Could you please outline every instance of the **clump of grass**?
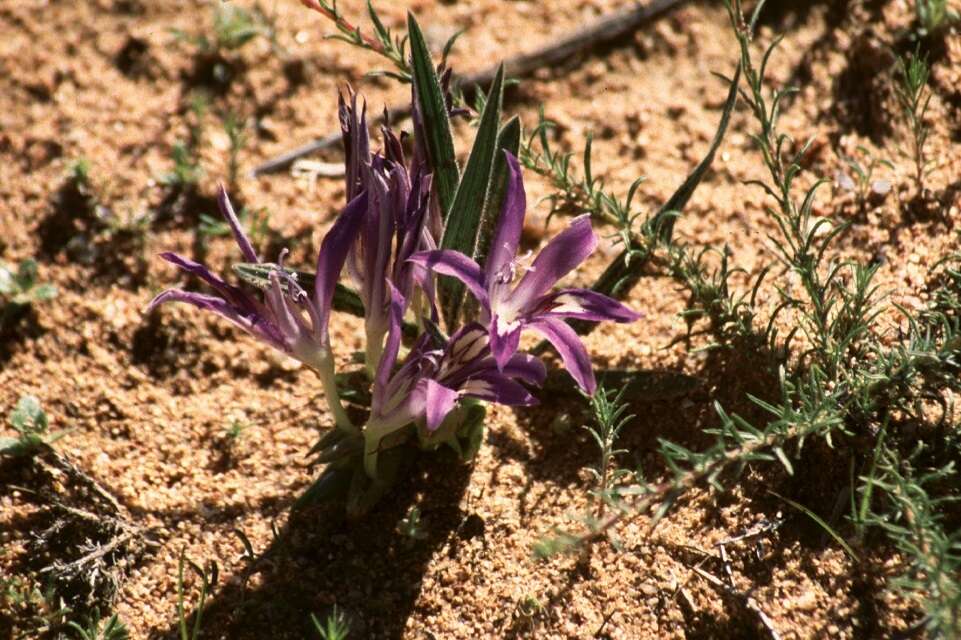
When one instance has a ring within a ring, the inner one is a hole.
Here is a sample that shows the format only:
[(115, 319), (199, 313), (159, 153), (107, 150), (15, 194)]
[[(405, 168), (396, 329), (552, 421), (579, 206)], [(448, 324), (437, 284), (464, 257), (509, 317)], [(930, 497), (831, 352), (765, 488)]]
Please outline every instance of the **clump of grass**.
[(343, 611), (339, 609), (335, 605), (329, 614), (322, 623), (313, 613), (310, 617), (314, 628), (318, 636), (322, 640), (344, 640), (349, 636), (350, 626), (349, 621)]
[(911, 149), (906, 153), (914, 162), (914, 182), (919, 193), (923, 191), (925, 177), (929, 174), (931, 167), (925, 148), (931, 130), (925, 120), (932, 95), (927, 85), (930, 73), (927, 57), (921, 54), (918, 48), (914, 53), (898, 57), (896, 63), (896, 77), (895, 92), (907, 127), (911, 136)]
[(99, 611), (96, 611), (88, 618), (85, 625), (81, 625), (74, 621), (67, 622), (67, 626), (79, 640), (126, 640), (130, 637), (126, 627), (116, 614), (104, 619), (100, 618)]
[[(936, 264), (928, 308), (920, 312), (902, 311), (906, 325), (894, 341), (876, 325), (885, 300), (874, 281), (878, 266), (830, 259), (843, 225), (812, 213), (819, 181), (809, 188), (798, 187), (806, 146), (780, 132), (777, 121), (782, 101), (793, 89), (769, 89), (763, 72), (777, 42), (764, 53), (759, 67), (751, 54), (751, 39), (761, 5), (746, 21), (737, 1), (728, 6), (741, 51), (741, 66), (747, 86), (741, 93), (759, 128), (752, 137), (770, 179), (756, 183), (774, 202), (767, 212), (778, 229), (770, 238), (775, 262), (760, 269), (745, 293), (731, 286), (737, 268), (728, 265), (726, 251), (720, 251), (720, 266), (712, 271), (704, 263), (705, 250), (673, 244), (666, 260), (656, 254), (653, 260), (689, 290), (689, 320), (707, 319), (715, 348), (731, 348), (732, 358), (746, 351), (731, 347), (747, 344), (765, 346), (770, 357), (761, 360), (776, 376), (778, 389), (773, 399), (748, 398), (769, 416), (763, 424), (756, 424), (715, 404), (719, 424), (704, 431), (716, 439), (710, 447), (697, 451), (663, 440), (659, 451), (668, 470), (667, 479), (657, 484), (642, 483), (628, 491), (619, 511), (605, 517), (583, 516), (581, 534), (559, 529), (536, 545), (535, 554), (542, 556), (579, 549), (586, 542), (603, 539), (615, 524), (630, 514), (648, 514), (653, 527), (688, 489), (705, 484), (723, 493), (748, 465), (778, 465), (788, 474), (811, 472), (794, 464), (806, 442), (816, 438), (833, 447), (841, 443), (854, 454), (854, 475), (860, 478), (851, 510), (859, 544), (867, 544), (865, 528), (885, 532), (891, 545), (907, 559), (910, 569), (893, 585), (917, 597), (924, 624), (935, 638), (958, 635), (960, 535), (948, 516), (957, 498), (953, 489), (957, 444), (948, 427), (955, 416), (950, 394), (961, 389), (961, 261), (955, 253)], [(764, 276), (777, 266), (796, 280), (792, 288), (773, 282), (774, 310), (763, 312), (757, 304)], [(835, 529), (811, 507), (804, 512), (834, 533)], [(785, 335), (777, 334), (778, 319), (792, 329)], [(919, 437), (904, 425), (925, 425)]]
[(0, 609), (12, 624), (13, 638), (24, 639), (41, 637), (63, 627), (71, 611), (58, 596), (53, 586), (49, 584), (43, 587), (30, 577), (16, 575), (0, 576)]

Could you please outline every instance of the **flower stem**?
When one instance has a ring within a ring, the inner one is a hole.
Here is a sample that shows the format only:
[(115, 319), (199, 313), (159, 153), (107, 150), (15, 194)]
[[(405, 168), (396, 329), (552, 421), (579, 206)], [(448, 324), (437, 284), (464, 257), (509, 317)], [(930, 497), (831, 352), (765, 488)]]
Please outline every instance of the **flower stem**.
[(337, 384), (333, 358), (331, 353), (326, 350), (318, 354), (307, 363), (319, 378), (322, 384), (329, 408), (334, 417), (336, 426), (346, 432), (353, 435), (358, 434), (359, 430), (352, 422), (348, 416), (341, 400)]

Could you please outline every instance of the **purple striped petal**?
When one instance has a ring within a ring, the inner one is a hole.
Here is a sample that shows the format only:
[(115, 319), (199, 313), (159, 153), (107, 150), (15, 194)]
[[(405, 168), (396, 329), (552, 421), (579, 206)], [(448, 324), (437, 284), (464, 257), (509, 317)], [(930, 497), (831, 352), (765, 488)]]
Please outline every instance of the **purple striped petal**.
[(426, 396), (425, 400), (426, 418), (426, 425), (429, 432), (435, 431), (451, 411), (456, 406), (459, 396), (458, 392), (442, 385), (429, 378), (426, 382)]
[(545, 316), (559, 318), (568, 318), (592, 321), (603, 321), (608, 320), (623, 323), (628, 323), (640, 319), (643, 315), (632, 310), (618, 301), (603, 294), (587, 289), (563, 289), (548, 295), (537, 306), (536, 317)]
[(266, 298), (280, 330), (292, 345), (299, 343), (304, 333), (303, 325), (298, 312), (292, 311), (288, 304), (280, 283), (278, 272), (274, 271), (269, 274), (270, 286), (266, 292)]
[(501, 317), (494, 315), (490, 323), (490, 348), (498, 368), (502, 370), (513, 355), (517, 352), (523, 327), (522, 323), (518, 321), (508, 323)]
[(221, 184), (218, 189), (218, 204), (221, 214), (227, 221), (230, 227), (235, 240), (239, 247), (246, 261), (252, 263), (259, 263), (260, 261), (249, 239), (245, 233), (235, 213), (224, 186)]
[(347, 257), (348, 251), (354, 242), (363, 222), (367, 206), (367, 195), (363, 191), (351, 201), (340, 215), (322, 241), (320, 250), (318, 254), (315, 285), (315, 301), (321, 326), (315, 327), (315, 331), (319, 330), (321, 343), (326, 345), (329, 339), (327, 328), (335, 287)]
[(546, 369), (541, 359), (526, 353), (515, 353), (502, 369), (503, 375), (511, 378), (515, 378), (533, 385), (539, 386), (542, 385), (546, 378)]
[(560, 355), (564, 365), (567, 370), (582, 389), (587, 393), (593, 395), (596, 389), (596, 384), (589, 355), (584, 345), (574, 330), (561, 320), (548, 318), (541, 318), (526, 325), (540, 333), (553, 345)]
[(517, 252), (522, 233), (526, 209), (526, 195), (518, 161), (511, 153), (504, 151), (509, 173), (502, 207), (485, 265), (486, 281), (491, 284), (497, 279), (497, 275), (509, 267)]
[(427, 268), (439, 274), (454, 277), (463, 282), (479, 302), (487, 309), (489, 305), (488, 293), (483, 281), (480, 267), (474, 260), (456, 251), (440, 249), (431, 251), (424, 251), (414, 254), (408, 261)]
[(388, 385), (398, 356), (402, 335), (402, 323), (406, 301), (400, 292), (387, 280), (390, 294), (389, 325), (384, 347), (375, 375), (373, 390), (372, 408), (377, 411), (382, 410), (387, 401)]
[(596, 249), (597, 241), (592, 229), (589, 214), (585, 214), (574, 219), (567, 229), (552, 239), (539, 254), (518, 285), (505, 302), (506, 306), (517, 312), (529, 309), (535, 301), (550, 290), (558, 281), (583, 262)]
[(234, 295), (234, 288), (217, 275), (210, 271), (206, 266), (172, 252), (162, 252), (160, 257), (184, 271), (199, 278), (222, 294), (227, 295)]
[(211, 311), (226, 319), (246, 332), (280, 350), (287, 352), (287, 346), (276, 327), (261, 315), (254, 313), (242, 313), (239, 309), (220, 297), (177, 289), (169, 289), (158, 294), (148, 305), (146, 312), (151, 312), (160, 305), (169, 302), (180, 302), (189, 304), (201, 309)]
[(537, 400), (533, 397), (527, 389), (520, 384), (495, 372), (484, 372), (474, 376), (461, 386), (461, 391), (464, 395), (509, 406), (528, 406), (537, 404)]

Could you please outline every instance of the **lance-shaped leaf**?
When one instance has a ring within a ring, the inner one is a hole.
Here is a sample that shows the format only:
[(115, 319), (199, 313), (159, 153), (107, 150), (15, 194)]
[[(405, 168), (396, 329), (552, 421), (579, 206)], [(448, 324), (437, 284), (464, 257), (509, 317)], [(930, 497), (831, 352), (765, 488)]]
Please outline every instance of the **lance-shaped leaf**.
[[(504, 70), (502, 65), (498, 70), (492, 83), (481, 118), (476, 137), (447, 218), (441, 243), (442, 248), (458, 251), (466, 255), (473, 255), (490, 185), (498, 146), (498, 128), (500, 123)], [(441, 300), (445, 301), (442, 309), (449, 329), (457, 325), (465, 291), (463, 284), (453, 279), (445, 278), (440, 282)]]
[(433, 179), (442, 213), (446, 216), (452, 205), (459, 181), (459, 171), (456, 160), (448, 110), (438, 76), (423, 34), (413, 14), (408, 13), (408, 31), (411, 49), (411, 63), (414, 89), (417, 103), (415, 107), (418, 111), (423, 124), (424, 143), (433, 174)]
[(484, 206), (484, 210), (473, 253), (473, 257), (478, 264), (485, 265), (494, 231), (502, 208), (508, 182), (509, 170), (506, 155), (502, 152), (507, 151), (514, 157), (518, 157), (521, 134), (520, 118), (514, 115), (503, 127), (498, 135), (497, 148), (495, 152), (494, 165), (488, 193)]
[[(710, 167), (727, 130), (731, 116), (737, 100), (741, 69), (739, 65), (732, 80), (719, 125), (711, 145), (706, 155), (672, 196), (646, 224), (649, 231), (657, 234), (662, 241), (669, 243), (672, 238), (674, 222), (681, 213)], [(632, 241), (630, 246), (624, 249), (607, 268), (592, 288), (596, 291), (623, 299), (638, 282), (647, 257), (631, 255), (642, 247), (638, 241)], [(595, 327), (594, 323), (582, 323), (578, 328), (579, 333), (586, 333)]]

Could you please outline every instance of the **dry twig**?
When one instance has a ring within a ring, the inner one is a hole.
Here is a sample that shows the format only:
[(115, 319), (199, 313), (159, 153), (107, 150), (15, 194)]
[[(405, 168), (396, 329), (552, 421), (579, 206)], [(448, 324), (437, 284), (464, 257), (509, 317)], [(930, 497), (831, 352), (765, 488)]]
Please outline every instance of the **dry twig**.
[[(509, 77), (517, 78), (528, 77), (539, 69), (553, 67), (576, 55), (619, 40), (633, 33), (645, 25), (656, 20), (685, 3), (688, 0), (654, 0), (647, 4), (634, 3), (627, 8), (602, 17), (595, 22), (560, 39), (548, 46), (531, 53), (518, 55), (504, 61), (505, 71)], [(341, 140), (341, 134), (336, 132), (301, 146), (271, 159), (255, 167), (251, 173), (253, 177), (286, 169), (299, 159), (335, 145)], [(455, 77), (454, 83), (461, 87), (465, 94), (470, 94), (476, 86), (490, 85), (499, 65), (496, 64), (482, 71)], [(392, 108), (387, 111), (386, 122), (394, 122), (410, 115), (409, 106)], [(306, 5), (331, 19), (330, 13), (316, 4), (308, 1)]]

